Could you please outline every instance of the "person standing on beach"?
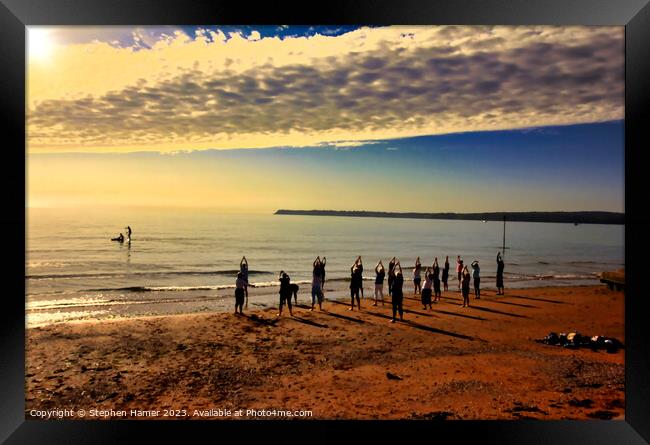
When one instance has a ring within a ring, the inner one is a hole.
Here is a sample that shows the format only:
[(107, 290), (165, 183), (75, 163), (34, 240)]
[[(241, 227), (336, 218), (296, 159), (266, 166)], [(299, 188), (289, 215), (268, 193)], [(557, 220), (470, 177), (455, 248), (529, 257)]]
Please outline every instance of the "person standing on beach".
[(321, 280), (321, 292), (323, 295), (323, 299), (324, 297), (325, 275), (326, 257), (324, 256), (320, 264)]
[(475, 300), (476, 299), (480, 299), (480, 271), (479, 262), (476, 260), (471, 263), (471, 266), (473, 270), (472, 276), (473, 274)]
[(420, 257), (418, 256), (415, 263), (415, 266), (413, 270), (414, 295), (416, 295), (421, 292), (421, 268)]
[(357, 261), (355, 261), (351, 267), (350, 293), (351, 297), (351, 306), (349, 309), (351, 312), (354, 308), (355, 296), (358, 306), (359, 310), (361, 309), (360, 304), (359, 292), (361, 285), (360, 280), (361, 282), (362, 277), (360, 273)]
[(442, 277), (443, 287), (444, 291), (448, 291), (448, 284), (449, 270), (450, 268), (448, 256), (446, 256), (446, 258), (444, 266), (442, 273)]
[(396, 315), (398, 311), (399, 313), (401, 322), (403, 319), (403, 295), (402, 288), (404, 279), (403, 278), (402, 269), (399, 260), (396, 262), (395, 269), (396, 273), (392, 291), (392, 307), (393, 317), (390, 322), (392, 323), (396, 322)]
[(436, 257), (432, 266), (433, 285), (434, 289), (434, 302), (438, 302), (441, 296), (440, 281), (440, 269), (438, 263), (437, 257)]
[(320, 260), (318, 257), (314, 264), (313, 276), (312, 281), (312, 303), (310, 311), (313, 311), (316, 301), (318, 301), (319, 308), (322, 312), (322, 302), (323, 298), (321, 288), (322, 282)]
[(248, 305), (248, 263), (244, 255), (240, 263), (240, 272), (246, 284), (244, 288), (245, 292), (246, 308)]
[(392, 288), (394, 281), (395, 275), (395, 271), (394, 271), (396, 259), (394, 256), (389, 263), (388, 274), (388, 290), (389, 296), (392, 296)]
[(281, 271), (279, 276), (280, 288), (279, 292), (280, 296), (280, 300), (279, 311), (277, 315), (278, 317), (282, 315), (282, 311), (284, 303), (286, 302), (290, 315), (293, 316), (292, 311), (292, 306), (291, 302), (292, 292), (291, 287), (290, 278), (286, 272)]
[[(243, 308), (245, 297), (245, 291), (246, 283), (243, 277), (241, 272), (239, 272), (236, 279), (235, 298), (235, 314), (243, 314)], [(239, 312), (237, 311), (239, 307)]]
[(498, 252), (496, 261), (497, 261), (496, 283), (497, 291), (497, 295), (504, 295), (504, 282), (503, 278), (504, 272), (504, 262), (501, 256), (501, 252)]
[(383, 287), (383, 283), (385, 275), (385, 270), (381, 260), (376, 264), (375, 271), (376, 275), (375, 284), (374, 301), (373, 306), (377, 306), (377, 303), (379, 299), (378, 297), (379, 295), (383, 306), (384, 304)]
[(423, 305), (423, 309), (427, 310), (427, 304), (429, 307), (429, 309), (432, 309), (432, 300), (431, 302), (432, 291), (433, 273), (429, 267), (427, 267), (424, 274), (424, 286), (421, 291), (421, 301)]
[(131, 226), (127, 226), (126, 228), (127, 232), (127, 241), (129, 242), (131, 241), (131, 237), (132, 231), (130, 227)]
[(356, 261), (358, 272), (359, 287), (362, 299), (364, 298), (363, 279), (363, 266), (361, 256), (358, 256), (357, 260)]
[(460, 256), (457, 256), (457, 264), (456, 269), (458, 281), (458, 287), (459, 291), (461, 290), (461, 286), (463, 271), (463, 260), (461, 260)]
[(463, 303), (462, 307), (469, 307), (470, 278), (471, 277), (467, 266), (464, 267), (461, 273), (462, 279), (462, 289)]

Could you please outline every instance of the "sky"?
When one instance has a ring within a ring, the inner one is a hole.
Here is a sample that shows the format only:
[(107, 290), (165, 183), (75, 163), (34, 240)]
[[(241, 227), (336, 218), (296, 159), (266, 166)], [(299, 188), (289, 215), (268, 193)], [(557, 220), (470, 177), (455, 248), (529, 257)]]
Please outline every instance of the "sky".
[(38, 207), (110, 205), (214, 207), (237, 211), (271, 211), (278, 208), (404, 211), (464, 211), (599, 210), (623, 211), (624, 175), (624, 32), (622, 27), (506, 27), (462, 26), (405, 27), (275, 26), (117, 27), (29, 27), (27, 38), (27, 206)]

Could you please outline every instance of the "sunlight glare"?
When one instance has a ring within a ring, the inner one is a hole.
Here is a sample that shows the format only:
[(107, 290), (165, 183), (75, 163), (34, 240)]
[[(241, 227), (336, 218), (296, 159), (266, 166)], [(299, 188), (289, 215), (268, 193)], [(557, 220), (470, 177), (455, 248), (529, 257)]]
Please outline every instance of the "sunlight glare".
[(33, 61), (46, 61), (51, 54), (54, 47), (54, 43), (50, 35), (50, 31), (46, 29), (34, 27), (28, 28), (27, 37), (28, 58)]

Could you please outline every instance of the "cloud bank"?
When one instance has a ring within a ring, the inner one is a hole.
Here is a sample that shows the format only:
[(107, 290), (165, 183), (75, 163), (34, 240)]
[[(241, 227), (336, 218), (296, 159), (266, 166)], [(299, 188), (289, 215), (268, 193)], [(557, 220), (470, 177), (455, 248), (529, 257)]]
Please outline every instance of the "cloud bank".
[(89, 151), (160, 150), (318, 145), (343, 141), (351, 147), (366, 141), (422, 135), (584, 123), (624, 118), (624, 44), (622, 27), (443, 27), (364, 28), (335, 37), (319, 35), (293, 38), (226, 36), (215, 31), (197, 30), (193, 40), (183, 33), (164, 33), (160, 39), (138, 49), (114, 47), (102, 42), (69, 44), (59, 49), (57, 69), (36, 66), (28, 71), (28, 146), (31, 151)]

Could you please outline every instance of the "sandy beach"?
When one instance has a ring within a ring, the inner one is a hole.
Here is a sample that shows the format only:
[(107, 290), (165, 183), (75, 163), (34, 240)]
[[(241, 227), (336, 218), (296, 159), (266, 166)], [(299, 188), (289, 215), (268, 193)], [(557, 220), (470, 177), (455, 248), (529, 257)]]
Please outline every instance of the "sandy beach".
[(302, 287), (293, 319), (286, 310), (279, 319), (274, 309), (248, 309), (243, 317), (228, 313), (205, 313), (58, 324), (27, 329), (26, 346), (26, 418), (36, 418), (54, 410), (72, 410), (75, 414), (64, 417), (89, 419), (132, 418), (226, 419), (249, 418), (245, 410), (268, 410), (257, 418), (287, 418), (276, 410), (311, 411), (312, 419), (624, 419), (624, 349), (614, 353), (545, 345), (533, 341), (555, 331), (611, 336), (624, 342), (624, 293), (597, 286), (506, 289), (506, 296), (496, 296), (494, 290), (484, 290), (480, 301), (471, 297), (471, 307), (462, 309), (460, 295), (453, 284), (432, 310), (424, 310), (408, 281), (405, 285), (405, 322), (390, 324), (391, 306), (387, 296), (385, 305), (371, 306), (371, 283), (366, 283), (362, 311), (348, 311), (348, 302), (332, 300), (337, 295), (345, 295), (347, 282), (331, 282), (326, 287), (325, 311), (309, 312), (307, 285)]

